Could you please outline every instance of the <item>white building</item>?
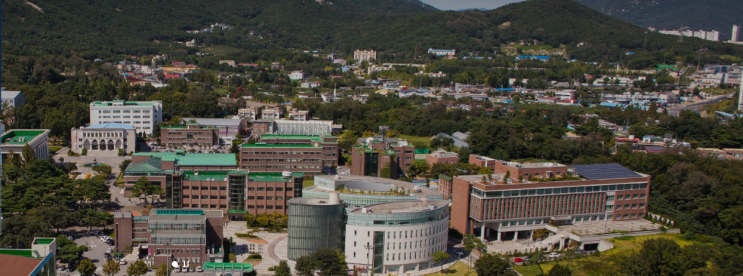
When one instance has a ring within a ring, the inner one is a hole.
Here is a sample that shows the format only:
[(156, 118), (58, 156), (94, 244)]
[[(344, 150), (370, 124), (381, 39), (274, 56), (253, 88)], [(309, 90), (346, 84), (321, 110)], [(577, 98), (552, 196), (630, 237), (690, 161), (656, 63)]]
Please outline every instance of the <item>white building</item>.
[(456, 54), (456, 50), (454, 49), (450, 50), (440, 49), (435, 49), (429, 48), (428, 50), (428, 54), (432, 54), (438, 56), (455, 56)]
[(282, 107), (267, 107), (262, 110), (261, 118), (264, 119), (280, 119), (284, 113), (284, 108)]
[(26, 99), (24, 95), (19, 91), (8, 91), (3, 88), (2, 87), (1, 96), (2, 104), (7, 106), (16, 108), (26, 103)]
[(27, 144), (34, 150), (36, 159), (44, 159), (48, 158), (49, 154), (48, 135), (51, 130), (45, 129), (13, 129), (3, 132), (0, 138), (0, 152), (2, 152), (2, 159), (7, 159), (12, 149), (13, 154), (23, 158), (22, 153), (22, 149)]
[(321, 83), (316, 81), (312, 82), (304, 82), (299, 86), (302, 88), (313, 88), (320, 87)]
[(359, 63), (363, 61), (365, 61), (376, 60), (377, 56), (377, 52), (374, 50), (357, 50), (355, 51), (354, 52), (354, 58), (355, 62)]
[(87, 127), (73, 128), (71, 131), (71, 142), (72, 150), (79, 153), (85, 148), (88, 156), (117, 155), (119, 150), (123, 150), (127, 154), (132, 153), (136, 151), (136, 135), (135, 126), (115, 123), (106, 123), (104, 124), (92, 125)]
[(296, 121), (309, 121), (310, 119), (308, 110), (298, 110), (297, 108), (293, 108), (290, 112), (289, 117)]
[(294, 71), (291, 73), (289, 75), (290, 80), (303, 80), (309, 77), (308, 74), (304, 73), (304, 72), (300, 70), (298, 71)]
[[(366, 267), (368, 262), (370, 268), (376, 273), (405, 273), (427, 269), (434, 266), (433, 254), (438, 251), (447, 252), (449, 210), (447, 200), (412, 200), (368, 205), (348, 211), (348, 218), (345, 231), (346, 235), (345, 247), (346, 261), (350, 267)], [(366, 249), (374, 246), (372, 250)]]
[(731, 42), (738, 42), (739, 34), (739, 26), (737, 25), (733, 25), (732, 30)]
[(104, 102), (98, 101), (90, 103), (90, 125), (97, 125), (111, 123), (129, 125), (133, 125), (138, 133), (144, 132), (148, 135), (152, 135), (152, 131), (155, 125), (162, 122), (162, 101), (140, 102), (131, 102), (119, 100), (109, 101)]
[(250, 121), (253, 121), (257, 119), (258, 111), (258, 107), (246, 107), (248, 108), (239, 109), (238, 112), (238, 116), (241, 116), (239, 117), (250, 119)]

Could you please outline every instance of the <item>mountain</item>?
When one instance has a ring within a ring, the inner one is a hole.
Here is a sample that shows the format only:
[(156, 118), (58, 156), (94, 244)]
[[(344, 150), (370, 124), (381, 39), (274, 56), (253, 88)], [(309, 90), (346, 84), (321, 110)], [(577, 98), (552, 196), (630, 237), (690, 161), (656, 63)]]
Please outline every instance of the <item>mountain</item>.
[[(619, 60), (625, 52), (643, 49), (645, 28), (600, 13), (571, 0), (534, 0), (511, 4), (490, 11), (441, 11), (415, 0), (341, 0), (320, 2), (303, 0), (216, 0), (212, 1), (186, 0), (177, 1), (159, 0), (140, 1), (132, 0), (34, 0), (41, 11), (21, 0), (3, 0), (1, 6), (3, 63), (7, 54), (26, 56), (55, 55), (76, 55), (88, 59), (112, 57), (116, 55), (137, 55), (167, 53), (181, 58), (198, 50), (174, 42), (196, 39), (199, 44), (231, 46), (248, 52), (264, 49), (323, 49), (348, 52), (361, 48), (385, 51), (391, 54), (410, 53), (417, 49), (438, 48), (490, 52), (509, 42), (540, 42), (557, 47), (564, 45), (571, 57), (586, 61)], [(653, 33), (648, 35), (648, 50), (653, 52), (672, 50), (684, 54), (703, 47), (710, 48), (709, 53), (735, 55), (743, 55), (742, 47), (690, 39), (679, 45), (675, 37)], [(205, 28), (216, 22), (225, 23), (235, 27), (230, 31), (207, 34), (187, 34), (186, 30)], [(249, 36), (251, 32), (258, 34), (262, 39)]]
[(708, 0), (704, 1), (692, 0), (574, 0), (593, 9), (618, 18), (646, 27), (654, 27), (658, 29), (677, 29), (683, 26), (687, 26), (694, 30), (718, 30), (727, 41), (730, 37), (733, 24), (743, 25), (743, 7), (740, 0)]

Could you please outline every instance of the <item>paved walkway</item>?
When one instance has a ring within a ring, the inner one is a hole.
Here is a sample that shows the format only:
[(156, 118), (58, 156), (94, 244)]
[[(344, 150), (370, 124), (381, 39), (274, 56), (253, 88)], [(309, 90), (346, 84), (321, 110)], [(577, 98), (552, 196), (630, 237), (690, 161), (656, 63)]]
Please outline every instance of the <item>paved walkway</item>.
[(268, 252), (272, 259), (273, 258), (276, 262), (280, 262), (282, 260), (276, 255), (275, 251), (276, 245), (280, 242), (288, 237), (288, 234), (277, 239), (272, 242), (271, 243), (268, 248)]

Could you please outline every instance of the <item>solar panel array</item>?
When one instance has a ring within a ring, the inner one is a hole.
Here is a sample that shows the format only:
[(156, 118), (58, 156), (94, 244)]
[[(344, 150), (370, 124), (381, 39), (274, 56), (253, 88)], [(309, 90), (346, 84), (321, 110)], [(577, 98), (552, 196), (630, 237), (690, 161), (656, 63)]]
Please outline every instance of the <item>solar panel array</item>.
[(591, 180), (611, 179), (624, 178), (629, 178), (640, 177), (640, 175), (630, 170), (619, 164), (615, 163), (609, 163), (605, 164), (577, 165), (570, 166), (577, 174), (586, 179)]

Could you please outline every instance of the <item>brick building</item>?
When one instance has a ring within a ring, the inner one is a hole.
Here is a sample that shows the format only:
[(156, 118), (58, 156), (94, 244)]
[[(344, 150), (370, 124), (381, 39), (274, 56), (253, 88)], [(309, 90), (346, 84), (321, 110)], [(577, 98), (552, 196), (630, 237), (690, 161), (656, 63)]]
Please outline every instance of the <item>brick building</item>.
[(232, 219), (240, 219), (244, 214), (249, 213), (254, 215), (277, 212), (286, 214), (286, 201), (292, 198), (301, 196), (301, 190), (303, 183), (303, 174), (279, 171), (275, 172), (260, 172), (238, 169), (234, 154), (188, 154), (178, 151), (174, 153), (165, 152), (139, 153), (133, 155), (132, 162), (124, 172), (125, 190), (125, 195), (130, 196), (135, 183), (140, 177), (145, 176), (149, 182), (159, 185), (165, 193), (166, 207), (172, 208), (220, 210), (226, 214)]
[(215, 145), (219, 145), (219, 129), (215, 127), (203, 126), (196, 123), (189, 123), (185, 126), (167, 126), (161, 127), (160, 138), (161, 144), (168, 146), (199, 146), (210, 147)]
[(154, 267), (164, 263), (170, 265), (174, 261), (178, 262), (179, 266), (195, 265), (200, 266), (208, 262), (224, 262), (223, 241), (223, 227), (224, 223), (223, 212), (219, 210), (205, 210), (197, 209), (189, 210), (167, 209), (153, 209), (148, 216), (133, 216), (131, 211), (119, 212), (114, 213), (114, 247), (116, 251), (121, 251), (131, 245), (133, 253), (148, 256), (146, 261)]
[(385, 177), (396, 179), (407, 172), (410, 166), (415, 160), (415, 147), (410, 145), (404, 140), (399, 140), (395, 138), (384, 138), (380, 137), (359, 138), (358, 143), (352, 150), (352, 159), (351, 174), (355, 175)]
[[(451, 181), (444, 179), (440, 180), (440, 186), (445, 198), (452, 201), (452, 216), (451, 226), (464, 233), (477, 235), (486, 238), (494, 237), (498, 240), (518, 239), (518, 235), (531, 235), (534, 230), (544, 228), (546, 224), (561, 225), (607, 221), (634, 220), (641, 219), (647, 210), (650, 176), (631, 171), (617, 164), (594, 164), (596, 165), (556, 166), (547, 166), (520, 171), (523, 175), (527, 173), (534, 176), (531, 181), (525, 179), (519, 182), (517, 173), (512, 172), (510, 179), (504, 182), (505, 173), (498, 173), (490, 176), (480, 175), (455, 176)], [(557, 178), (547, 178), (550, 174)], [(563, 172), (559, 178), (557, 172)]]
[(281, 172), (285, 171), (300, 172), (309, 175), (313, 175), (320, 174), (324, 168), (338, 166), (339, 150), (337, 138), (329, 134), (315, 136), (299, 135), (260, 135), (256, 144), (243, 144), (240, 149), (241, 168), (252, 171), (265, 172)]
[(459, 157), (458, 153), (452, 152), (448, 152), (442, 149), (438, 149), (430, 154), (427, 154), (425, 160), (430, 165), (437, 163), (449, 164), (453, 164), (458, 162)]

